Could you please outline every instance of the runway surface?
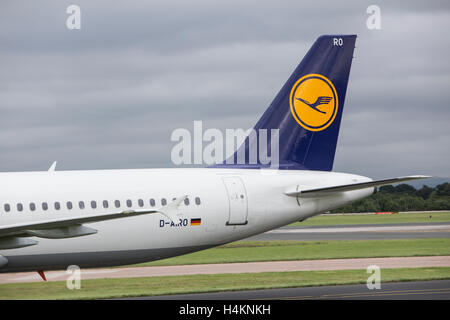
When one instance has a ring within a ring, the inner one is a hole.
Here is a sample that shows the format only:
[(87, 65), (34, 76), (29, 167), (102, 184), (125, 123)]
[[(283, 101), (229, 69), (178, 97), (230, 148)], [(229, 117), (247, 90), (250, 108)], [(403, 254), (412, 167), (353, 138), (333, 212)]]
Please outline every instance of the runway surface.
[(369, 290), (365, 284), (329, 286), (309, 287), (275, 289), (263, 290), (256, 290), (221, 292), (212, 293), (192, 294), (174, 295), (130, 298), (128, 299), (145, 300), (348, 300), (436, 300), (450, 300), (450, 280), (440, 280), (436, 281), (395, 282), (391, 283), (381, 283), (381, 289), (377, 289)]
[[(165, 266), (138, 267), (103, 269), (89, 269), (81, 271), (81, 280), (106, 278), (111, 279), (116, 278), (173, 276), (180, 275), (213, 274), (251, 273), (270, 272), (314, 271), (321, 270), (341, 270), (364, 269), (371, 265), (376, 265), (382, 268), (403, 268), (426, 267), (450, 267), (450, 256), (429, 256), (425, 257), (403, 257), (381, 258), (336, 259), (314, 260), (282, 261), (235, 263), (209, 264)], [(28, 272), (24, 273), (12, 273), (0, 274), (0, 284), (7, 283), (36, 282), (42, 281), (37, 272)], [(45, 273), (48, 281), (66, 281), (68, 274), (64, 271), (50, 271)]]
[(438, 238), (450, 238), (450, 223), (431, 223), (421, 224), (417, 223), (397, 224), (363, 225), (318, 226), (313, 226), (303, 227), (299, 226), (293, 227), (289, 226), (270, 231), (256, 236), (250, 237), (244, 240), (252, 241), (299, 240), (297, 241), (320, 240), (367, 240), (390, 239)]

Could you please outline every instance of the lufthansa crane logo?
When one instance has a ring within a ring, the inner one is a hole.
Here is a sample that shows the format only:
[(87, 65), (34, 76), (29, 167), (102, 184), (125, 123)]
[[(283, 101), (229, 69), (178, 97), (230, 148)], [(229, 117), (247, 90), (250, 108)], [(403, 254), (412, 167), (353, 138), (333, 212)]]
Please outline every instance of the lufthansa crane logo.
[(338, 109), (338, 98), (335, 87), (329, 79), (324, 76), (317, 74), (308, 74), (299, 79), (292, 88), (290, 95), (290, 109), (293, 116), (298, 123), (304, 128), (310, 131), (320, 131), (325, 129), (332, 124), (336, 116)]

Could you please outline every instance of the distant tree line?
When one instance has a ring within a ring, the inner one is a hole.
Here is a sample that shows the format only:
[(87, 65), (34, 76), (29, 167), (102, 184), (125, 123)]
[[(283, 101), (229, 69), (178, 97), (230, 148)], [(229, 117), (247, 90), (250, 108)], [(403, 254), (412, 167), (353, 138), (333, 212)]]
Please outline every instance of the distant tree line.
[(396, 186), (389, 185), (378, 188), (373, 195), (366, 198), (332, 211), (334, 213), (366, 212), (405, 211), (447, 210), (450, 210), (450, 183), (443, 183), (433, 188), (425, 185), (421, 188), (417, 189), (410, 185), (406, 184), (400, 184)]

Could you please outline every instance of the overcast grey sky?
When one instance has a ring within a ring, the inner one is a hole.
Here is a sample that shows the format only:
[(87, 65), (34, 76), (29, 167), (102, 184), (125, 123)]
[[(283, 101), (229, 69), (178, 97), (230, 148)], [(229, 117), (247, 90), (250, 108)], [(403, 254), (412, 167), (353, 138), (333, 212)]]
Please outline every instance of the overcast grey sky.
[[(171, 167), (170, 152), (175, 143), (170, 141), (171, 132), (176, 128), (193, 129), (193, 120), (202, 120), (206, 128), (248, 128), (253, 126), (317, 37), (322, 34), (352, 33), (358, 36), (333, 171), (351, 172), (378, 178), (411, 174), (423, 174), (450, 177), (450, 139), (450, 1), (348, 1), (343, 4), (339, 1), (125, 1), (39, 1), (5, 0), (0, 5), (0, 171), (46, 170), (54, 160), (58, 160), (58, 170)], [(71, 3), (81, 7), (81, 30), (68, 30), (66, 9)], [(366, 9), (373, 3), (381, 8), (381, 30), (368, 30)]]

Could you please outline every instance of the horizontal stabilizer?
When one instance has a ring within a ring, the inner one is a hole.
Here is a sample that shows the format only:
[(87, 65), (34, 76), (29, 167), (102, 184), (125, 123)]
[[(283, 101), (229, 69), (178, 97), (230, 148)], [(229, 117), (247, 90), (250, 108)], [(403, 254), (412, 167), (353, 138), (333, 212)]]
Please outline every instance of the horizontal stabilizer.
[(430, 176), (415, 175), (413, 176), (408, 176), (389, 179), (357, 183), (352, 184), (338, 185), (326, 187), (297, 190), (299, 188), (296, 186), (288, 190), (284, 193), (289, 196), (294, 196), (307, 198), (310, 197), (317, 197), (331, 195), (335, 193), (364, 189), (393, 184), (411, 180), (420, 179), (430, 178)]

